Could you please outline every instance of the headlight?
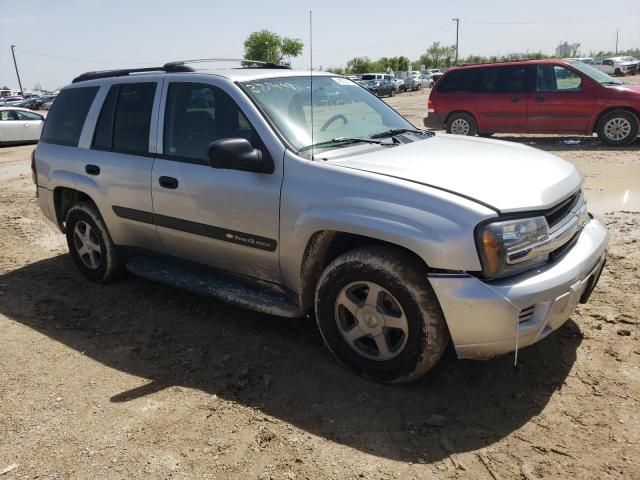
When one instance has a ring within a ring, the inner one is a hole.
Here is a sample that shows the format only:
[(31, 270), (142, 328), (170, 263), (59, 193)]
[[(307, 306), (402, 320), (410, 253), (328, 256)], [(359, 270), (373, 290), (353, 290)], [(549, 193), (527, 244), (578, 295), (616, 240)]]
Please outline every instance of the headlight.
[(514, 273), (525, 268), (529, 268), (533, 263), (539, 263), (547, 259), (547, 255), (543, 254), (532, 256), (536, 246), (547, 242), (549, 238), (549, 228), (545, 216), (503, 221), (486, 224), (478, 229), (476, 236), (478, 248), (486, 277), (495, 278)]

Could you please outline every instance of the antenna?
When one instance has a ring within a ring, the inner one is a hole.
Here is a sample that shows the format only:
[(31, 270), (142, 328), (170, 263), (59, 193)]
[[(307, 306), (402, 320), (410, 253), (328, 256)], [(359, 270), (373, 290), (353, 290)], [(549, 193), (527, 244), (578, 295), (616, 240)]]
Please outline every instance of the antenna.
[(311, 160), (314, 161), (314, 117), (313, 94), (313, 41), (312, 18), (312, 12), (310, 9), (309, 14), (310, 55), (310, 105), (311, 127)]

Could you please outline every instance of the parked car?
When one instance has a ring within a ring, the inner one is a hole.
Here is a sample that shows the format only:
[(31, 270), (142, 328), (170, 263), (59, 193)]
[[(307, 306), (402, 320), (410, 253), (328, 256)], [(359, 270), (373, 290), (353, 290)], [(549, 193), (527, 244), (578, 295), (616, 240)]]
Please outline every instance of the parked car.
[[(451, 339), (460, 358), (485, 358), (534, 344), (564, 324), (579, 302), (587, 302), (606, 260), (607, 228), (590, 214), (581, 190), (582, 176), (573, 165), (547, 152), (511, 143), (434, 134), (416, 129), (389, 106), (342, 76), (278, 69), (227, 69), (212, 74), (192, 71), (187, 62), (175, 62), (153, 71), (128, 70), (83, 74), (62, 90), (51, 110), (31, 163), (41, 211), (65, 233), (72, 260), (86, 278), (101, 283), (120, 278), (127, 272), (266, 313), (297, 318), (313, 310), (320, 331), (331, 352), (365, 377), (388, 383), (415, 380), (435, 365)], [(344, 104), (318, 105), (312, 117), (307, 108), (317, 92), (338, 87)], [(199, 107), (194, 98), (215, 98), (215, 110)]]
[(573, 57), (571, 58), (567, 58), (563, 60), (570, 62), (573, 61), (580, 61), (587, 64), (592, 65), (597, 64), (596, 60), (592, 57)]
[(444, 74), (440, 69), (428, 69), (427, 72), (431, 77), (433, 79), (434, 83), (438, 81)]
[(26, 143), (38, 142), (43, 127), (44, 117), (38, 114), (25, 109), (13, 107), (0, 107), (0, 145), (4, 145)]
[(619, 57), (614, 57), (602, 59), (600, 62), (595, 65), (598, 69), (610, 75), (618, 76), (631, 75), (635, 74), (640, 69), (640, 60), (634, 58), (629, 56), (623, 56)]
[(429, 74), (418, 74), (407, 78), (407, 82), (409, 82), (410, 87), (406, 88), (414, 91), (418, 90), (422, 90), (422, 88), (432, 88), (434, 83), (433, 80)]
[[(394, 76), (389, 74), (379, 73), (371, 73), (367, 74), (363, 74), (360, 79), (364, 82), (376, 81), (377, 83), (390, 82), (394, 85), (394, 93), (398, 93), (402, 92), (401, 87), (404, 87), (404, 81), (401, 81)], [(383, 91), (387, 91), (386, 86)]]
[(45, 110), (50, 110), (54, 102), (55, 98), (45, 102), (40, 105), (40, 109)]
[(35, 96), (25, 100), (15, 105), (23, 108), (27, 108), (31, 110), (37, 110), (41, 109), (42, 105), (47, 102), (52, 100), (56, 97), (52, 95), (45, 95), (41, 96)]
[(394, 82), (392, 82), (390, 78), (386, 78), (382, 80), (369, 80), (363, 79), (361, 84), (372, 93), (377, 96), (395, 96), (396, 92), (396, 86)]
[(434, 129), (446, 129), (448, 133), (467, 135), (489, 135), (495, 133), (569, 133), (590, 135), (595, 131), (603, 143), (613, 146), (627, 145), (635, 141), (639, 131), (640, 101), (640, 85), (625, 84), (580, 61), (538, 60), (469, 66), (449, 69), (431, 92), (428, 105), (428, 115), (424, 121), (425, 126)]
[(2, 105), (14, 105), (19, 103), (23, 101), (24, 100), (22, 96), (7, 96), (2, 98)]

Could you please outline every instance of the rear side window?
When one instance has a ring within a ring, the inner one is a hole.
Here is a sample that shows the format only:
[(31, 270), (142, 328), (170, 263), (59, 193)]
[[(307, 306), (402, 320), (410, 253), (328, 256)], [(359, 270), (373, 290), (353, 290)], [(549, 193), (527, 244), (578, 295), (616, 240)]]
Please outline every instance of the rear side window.
[(48, 115), (42, 132), (41, 139), (42, 142), (69, 146), (77, 146), (87, 114), (98, 91), (98, 87), (82, 87), (64, 90), (57, 96)]
[(156, 87), (156, 82), (146, 82), (144, 83), (113, 85), (103, 104), (94, 134), (93, 148), (133, 154), (148, 154), (149, 136), (152, 110)]
[(438, 92), (451, 93), (473, 92), (473, 82), (475, 74), (475, 70), (452, 70), (449, 74), (442, 78), (438, 87)]
[(527, 91), (527, 70), (526, 66), (509, 66), (505, 67), (494, 67), (478, 69), (475, 83), (477, 92), (488, 93), (519, 93)]

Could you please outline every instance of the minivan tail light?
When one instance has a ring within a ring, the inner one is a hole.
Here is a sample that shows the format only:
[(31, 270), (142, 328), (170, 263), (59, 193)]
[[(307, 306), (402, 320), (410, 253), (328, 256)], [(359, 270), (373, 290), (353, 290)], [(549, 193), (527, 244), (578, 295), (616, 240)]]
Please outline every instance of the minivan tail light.
[(428, 109), (428, 113), (435, 113), (435, 107), (433, 101), (430, 99), (428, 99), (428, 106), (427, 104)]

